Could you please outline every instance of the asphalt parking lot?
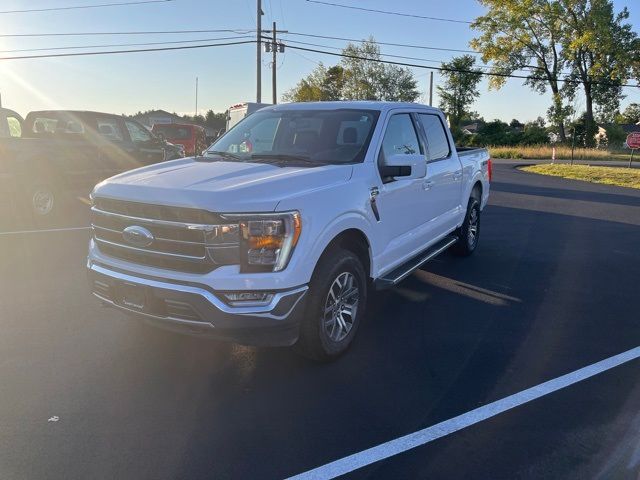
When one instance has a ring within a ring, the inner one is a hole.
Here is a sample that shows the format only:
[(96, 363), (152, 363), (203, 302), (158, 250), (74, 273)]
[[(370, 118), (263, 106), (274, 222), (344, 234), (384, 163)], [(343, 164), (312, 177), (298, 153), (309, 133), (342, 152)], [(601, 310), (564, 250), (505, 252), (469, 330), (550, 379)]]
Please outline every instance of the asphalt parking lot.
[[(446, 254), (426, 265), (396, 288), (376, 296), (354, 347), (336, 363), (318, 364), (304, 360), (285, 349), (256, 349), (177, 335), (152, 328), (102, 306), (89, 294), (85, 277), (88, 214), (80, 199), (67, 218), (51, 224), (21, 225), (0, 232), (0, 390), (0, 479), (114, 479), (284, 478), (314, 470), (326, 479), (327, 464), (448, 420), (640, 346), (640, 191), (540, 176), (515, 170), (512, 163), (495, 164), (491, 200), (484, 212), (479, 250), (466, 260)], [(375, 457), (345, 478), (484, 478), (638, 478), (640, 471), (640, 360), (632, 359), (596, 375), (377, 462)]]

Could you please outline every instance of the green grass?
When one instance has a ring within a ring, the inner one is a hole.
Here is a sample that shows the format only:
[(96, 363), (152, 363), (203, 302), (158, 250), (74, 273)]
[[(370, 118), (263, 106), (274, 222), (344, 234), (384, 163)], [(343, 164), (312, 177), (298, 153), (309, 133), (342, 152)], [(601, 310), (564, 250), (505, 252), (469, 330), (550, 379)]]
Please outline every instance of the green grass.
[(542, 164), (523, 167), (521, 169), (528, 172), (554, 176), (596, 183), (640, 189), (640, 169), (633, 169), (613, 167), (590, 166), (584, 165), (548, 164)]
[[(538, 146), (520, 146), (510, 147), (500, 146), (488, 147), (492, 159), (552, 159), (552, 147), (548, 145), (540, 145)], [(580, 148), (574, 150), (574, 161), (587, 160), (599, 160), (603, 161), (610, 160), (628, 160), (629, 154), (611, 152), (604, 150)], [(567, 146), (556, 146), (556, 160), (571, 160), (571, 148)]]

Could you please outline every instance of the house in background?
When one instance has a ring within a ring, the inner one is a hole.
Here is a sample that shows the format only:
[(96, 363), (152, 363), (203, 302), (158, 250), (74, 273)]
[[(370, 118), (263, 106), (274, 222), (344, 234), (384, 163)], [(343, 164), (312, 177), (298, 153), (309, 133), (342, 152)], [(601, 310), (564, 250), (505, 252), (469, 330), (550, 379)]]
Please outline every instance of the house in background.
[(155, 110), (147, 112), (140, 113), (132, 117), (144, 125), (151, 130), (154, 124), (162, 124), (181, 123), (185, 123), (185, 119), (175, 114), (162, 110)]
[(473, 123), (472, 123), (462, 127), (462, 130), (465, 135), (469, 135), (477, 133), (479, 128), (479, 122), (475, 122)]

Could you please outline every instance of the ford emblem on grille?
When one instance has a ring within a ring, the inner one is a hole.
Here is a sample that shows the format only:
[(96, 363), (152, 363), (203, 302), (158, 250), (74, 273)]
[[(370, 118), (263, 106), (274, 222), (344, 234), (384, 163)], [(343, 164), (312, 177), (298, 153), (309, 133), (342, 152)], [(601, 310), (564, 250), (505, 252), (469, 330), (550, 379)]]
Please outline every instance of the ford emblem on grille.
[(138, 247), (147, 247), (151, 245), (155, 239), (152, 233), (147, 229), (143, 227), (139, 226), (129, 226), (123, 230), (122, 234), (125, 241), (131, 245)]

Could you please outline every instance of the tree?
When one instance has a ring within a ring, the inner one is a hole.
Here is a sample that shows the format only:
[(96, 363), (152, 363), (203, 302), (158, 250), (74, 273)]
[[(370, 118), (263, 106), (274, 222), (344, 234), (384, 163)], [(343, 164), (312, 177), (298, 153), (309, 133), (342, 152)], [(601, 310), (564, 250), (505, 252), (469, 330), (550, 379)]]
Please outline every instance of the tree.
[(333, 98), (327, 95), (323, 87), (327, 77), (327, 69), (321, 62), (308, 76), (300, 80), (296, 86), (283, 95), (283, 101), (300, 102), (318, 101), (329, 100), (338, 100), (339, 97)]
[(283, 101), (296, 101), (361, 100), (414, 101), (418, 98), (417, 82), (409, 69), (387, 64), (381, 62), (380, 48), (371, 37), (358, 45), (350, 43), (342, 52), (344, 56), (340, 64), (327, 69), (322, 63), (317, 67), (306, 77), (299, 81), (295, 87), (284, 94)]
[(341, 63), (344, 70), (344, 79), (343, 98), (351, 100), (376, 100), (413, 102), (418, 98), (419, 94), (416, 81), (411, 70), (394, 65), (389, 65), (381, 62), (380, 48), (373, 38), (373, 36), (358, 45), (351, 43), (342, 51), (343, 56)]
[(565, 85), (569, 94), (574, 94), (577, 86), (581, 85), (584, 93), (586, 110), (585, 115), (585, 139), (587, 147), (595, 143), (594, 136), (596, 130), (594, 106), (598, 107), (598, 119), (611, 121), (615, 115), (622, 97), (622, 85), (633, 75), (634, 61), (638, 54), (634, 49), (638, 44), (637, 37), (630, 24), (625, 21), (630, 17), (626, 8), (616, 15), (611, 0), (559, 0), (566, 13), (563, 17), (562, 39), (563, 55), (571, 69), (570, 82)]
[(514, 118), (511, 121), (509, 124), (510, 127), (515, 130), (519, 130), (524, 129), (524, 127), (525, 125), (521, 123), (521, 122)]
[(475, 58), (470, 55), (462, 55), (464, 56), (455, 57), (449, 62), (442, 63), (441, 67), (442, 69), (441, 74), (444, 78), (444, 86), (437, 86), (437, 90), (440, 98), (440, 108), (448, 115), (450, 125), (455, 128), (460, 127), (460, 123), (479, 94), (477, 87), (482, 77), (482, 72), (474, 68), (475, 62)]
[(528, 122), (524, 127), (524, 132), (520, 143), (524, 145), (537, 145), (549, 143), (549, 136), (547, 131), (544, 125), (544, 121), (540, 116), (536, 121)]
[(205, 118), (205, 126), (206, 126), (214, 130), (218, 130), (225, 128), (226, 124), (227, 113), (223, 112), (215, 113), (211, 109), (206, 112)]
[[(470, 42), (471, 46), (481, 53), (483, 62), (492, 62), (491, 72), (500, 75), (508, 75), (527, 67), (529, 72), (525, 84), (541, 94), (550, 89), (552, 96), (552, 105), (548, 111), (549, 120), (557, 129), (562, 141), (566, 141), (565, 126), (566, 119), (571, 113), (570, 107), (564, 104), (563, 93), (560, 86), (560, 73), (565, 60), (561, 55), (562, 9), (558, 1), (538, 0), (517, 1), (507, 0), (478, 0), (489, 10), (486, 14), (477, 18), (471, 26), (481, 34)], [(490, 80), (490, 88), (500, 88), (506, 83), (506, 76), (492, 76)]]
[(636, 103), (630, 103), (625, 109), (621, 115), (620, 121), (623, 123), (632, 123), (636, 124), (640, 122), (640, 104)]
[(627, 134), (621, 126), (617, 124), (612, 123), (605, 127), (607, 143), (607, 147), (610, 149), (621, 148), (625, 141), (627, 136)]

